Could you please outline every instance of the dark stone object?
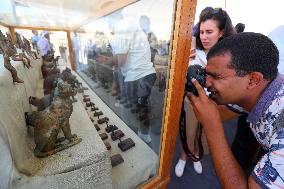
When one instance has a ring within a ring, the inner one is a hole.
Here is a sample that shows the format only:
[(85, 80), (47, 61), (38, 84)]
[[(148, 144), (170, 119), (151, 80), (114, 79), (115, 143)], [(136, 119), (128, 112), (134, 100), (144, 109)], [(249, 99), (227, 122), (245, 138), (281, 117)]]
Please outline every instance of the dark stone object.
[(91, 111), (93, 111), (100, 110), (98, 108), (93, 106), (92, 108), (91, 106)]
[(120, 130), (115, 130), (117, 131), (113, 131), (111, 134), (111, 137), (113, 141), (114, 141), (123, 137), (124, 136), (126, 135)]
[(100, 136), (102, 140), (104, 140), (108, 138), (108, 135), (106, 133), (102, 133), (98, 135)]
[(99, 116), (103, 115), (102, 111), (98, 111), (100, 112), (94, 112), (94, 116), (97, 117), (95, 116)]
[(123, 152), (135, 146), (135, 145), (134, 141), (130, 138), (126, 138), (128, 139), (123, 140), (118, 143), (118, 146)]
[(90, 100), (90, 98), (83, 98), (83, 102), (89, 102)]
[(97, 124), (102, 124), (108, 121), (110, 119), (107, 117), (103, 117), (105, 118), (100, 118), (97, 122), (99, 123)]
[(93, 105), (89, 102), (87, 102), (86, 105), (86, 107), (91, 107)]
[(124, 162), (124, 160), (120, 154), (116, 154), (112, 156), (111, 157), (111, 163), (112, 167), (114, 167)]
[(80, 88), (78, 88), (77, 91), (79, 93), (85, 93), (83, 92), (85, 91)]
[(111, 148), (111, 146), (109, 142), (108, 141), (104, 141), (105, 147), (106, 145), (107, 150), (110, 150)]
[(94, 124), (94, 128), (95, 127), (97, 131), (100, 131), (100, 127), (96, 124)]
[(108, 125), (105, 129), (106, 132), (109, 133), (118, 129), (119, 128), (115, 125)]

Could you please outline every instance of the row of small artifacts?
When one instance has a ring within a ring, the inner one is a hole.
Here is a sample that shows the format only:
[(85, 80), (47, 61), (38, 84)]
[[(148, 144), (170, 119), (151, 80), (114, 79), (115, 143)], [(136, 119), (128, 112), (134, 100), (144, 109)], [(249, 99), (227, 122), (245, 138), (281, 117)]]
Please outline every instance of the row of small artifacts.
[[(103, 116), (103, 112), (98, 109), (95, 105), (95, 103), (90, 100), (89, 95), (87, 95), (83, 94), (83, 101), (85, 104), (85, 109), (88, 110), (88, 107), (92, 113), (91, 117), (90, 115), (90, 120), (94, 123), (94, 127), (95, 127), (97, 131), (101, 131), (100, 125), (106, 124), (105, 130), (106, 131), (99, 134), (100, 137), (103, 141), (107, 149), (107, 150), (111, 150), (111, 146), (109, 142), (106, 140), (109, 138), (108, 134), (110, 134), (111, 139), (114, 141), (119, 140), (118, 144), (118, 148), (123, 152), (124, 152), (135, 146), (135, 145), (134, 141), (130, 138), (129, 138), (122, 140), (122, 139), (125, 135), (116, 125), (112, 125), (108, 124), (110, 118), (106, 117), (100, 117)], [(124, 162), (123, 158), (120, 154), (116, 154), (112, 156), (111, 157), (111, 163), (112, 167), (114, 167)], [(98, 118), (97, 119), (97, 123), (95, 123), (94, 117)]]

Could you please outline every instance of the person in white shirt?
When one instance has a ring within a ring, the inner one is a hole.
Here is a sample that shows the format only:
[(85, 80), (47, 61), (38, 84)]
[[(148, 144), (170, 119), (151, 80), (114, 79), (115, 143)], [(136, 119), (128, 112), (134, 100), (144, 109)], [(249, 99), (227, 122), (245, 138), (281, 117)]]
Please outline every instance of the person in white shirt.
[(40, 51), (40, 53), (42, 57), (46, 56), (50, 51), (51, 53), (51, 49), (49, 39), (50, 35), (49, 37), (49, 32), (47, 31), (43, 31), (41, 34), (41, 36), (37, 44)]
[(151, 55), (151, 62), (154, 63), (154, 59), (156, 54), (158, 51), (158, 41), (156, 36), (153, 31), (151, 31), (150, 27), (151, 23), (149, 17), (145, 15), (141, 15), (139, 19), (139, 24), (141, 28), (145, 33), (147, 36), (148, 41), (150, 45)]
[(81, 69), (81, 64), (79, 60), (80, 44), (80, 40), (78, 35), (76, 34), (78, 33), (74, 33), (74, 36), (72, 40), (74, 53), (75, 58), (75, 62), (76, 68), (77, 70)]
[[(120, 30), (115, 32), (114, 43), (118, 45), (114, 48), (114, 53), (117, 57), (118, 65), (124, 78), (124, 82), (127, 93), (127, 99), (129, 103), (130, 107), (133, 107), (132, 112), (138, 113), (139, 120), (142, 122), (138, 132), (138, 134), (142, 140), (143, 140), (147, 143), (151, 143), (151, 138), (149, 134), (149, 129), (150, 125), (149, 114), (150, 111), (148, 102), (151, 91), (156, 79), (156, 72), (151, 61), (151, 56), (150, 45), (148, 41), (147, 36), (140, 28), (129, 20), (124, 19), (121, 23), (122, 28), (121, 26)], [(126, 25), (129, 27), (124, 27)]]

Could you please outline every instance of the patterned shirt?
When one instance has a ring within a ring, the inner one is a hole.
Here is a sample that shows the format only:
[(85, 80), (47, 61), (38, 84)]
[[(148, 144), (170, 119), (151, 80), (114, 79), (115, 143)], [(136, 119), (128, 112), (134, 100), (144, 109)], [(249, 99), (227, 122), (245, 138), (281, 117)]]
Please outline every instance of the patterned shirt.
[(261, 145), (265, 149), (266, 153), (260, 160), (255, 167), (252, 175), (254, 179), (262, 188), (283, 189), (284, 187), (284, 75), (278, 75), (277, 78), (272, 81), (261, 96), (255, 107), (253, 109), (249, 114), (247, 119), (250, 123), (250, 126), (256, 138)]

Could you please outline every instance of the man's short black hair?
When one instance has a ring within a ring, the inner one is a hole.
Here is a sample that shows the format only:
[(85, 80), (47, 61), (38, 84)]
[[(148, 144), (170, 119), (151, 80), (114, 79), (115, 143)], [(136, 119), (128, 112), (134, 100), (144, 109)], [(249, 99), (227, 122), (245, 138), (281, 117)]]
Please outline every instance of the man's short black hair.
[(207, 56), (207, 60), (215, 56), (223, 55), (227, 53), (231, 54), (231, 60), (230, 67), (234, 69), (238, 76), (243, 76), (249, 73), (254, 72), (259, 72), (263, 74), (264, 79), (270, 80), (274, 79), (277, 75), (278, 71), (277, 67), (279, 63), (279, 52), (277, 48), (273, 42), (269, 38), (264, 35), (259, 33), (247, 32), (236, 34), (228, 37), (219, 42), (211, 48)]

